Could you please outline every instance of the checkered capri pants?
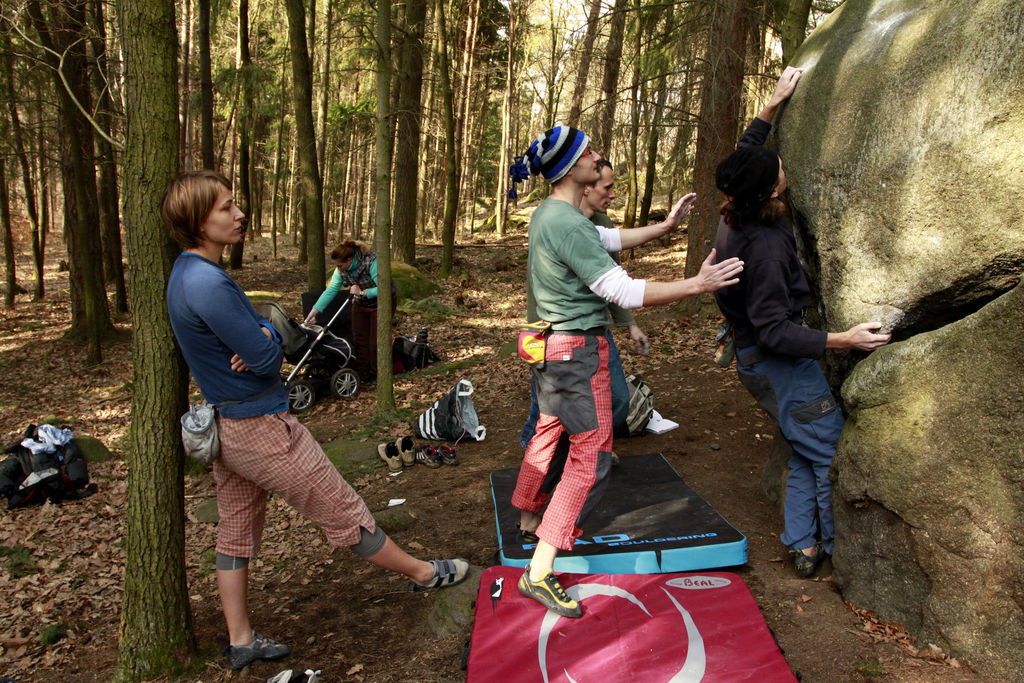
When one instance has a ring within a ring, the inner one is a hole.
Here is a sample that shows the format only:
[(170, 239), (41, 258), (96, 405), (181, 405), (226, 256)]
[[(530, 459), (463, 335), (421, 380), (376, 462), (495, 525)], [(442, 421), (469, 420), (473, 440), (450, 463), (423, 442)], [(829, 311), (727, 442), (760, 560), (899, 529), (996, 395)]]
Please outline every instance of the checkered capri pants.
[(268, 492), (276, 493), (323, 530), (329, 543), (338, 546), (354, 546), (360, 542), (360, 526), (372, 534), (376, 528), (375, 521), (365, 503), (333, 466), (309, 431), (293, 416), (286, 411), (249, 418), (233, 419), (218, 416), (217, 420), (222, 454), (213, 463), (219, 518), (216, 551), (224, 555), (251, 558), (258, 552), (263, 532)]

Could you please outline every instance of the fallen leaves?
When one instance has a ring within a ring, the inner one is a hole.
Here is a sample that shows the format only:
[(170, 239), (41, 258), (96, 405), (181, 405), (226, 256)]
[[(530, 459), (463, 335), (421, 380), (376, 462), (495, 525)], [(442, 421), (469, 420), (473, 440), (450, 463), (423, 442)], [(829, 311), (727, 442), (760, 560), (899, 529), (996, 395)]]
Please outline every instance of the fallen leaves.
[(909, 635), (901, 624), (894, 622), (887, 622), (877, 617), (873, 611), (858, 609), (849, 601), (845, 601), (845, 605), (862, 621), (862, 629), (873, 641), (890, 643), (909, 656), (925, 660), (930, 664), (947, 666), (951, 668), (960, 668), (962, 664), (955, 658), (951, 657), (935, 644), (929, 643), (925, 648), (919, 648), (914, 645), (914, 639)]

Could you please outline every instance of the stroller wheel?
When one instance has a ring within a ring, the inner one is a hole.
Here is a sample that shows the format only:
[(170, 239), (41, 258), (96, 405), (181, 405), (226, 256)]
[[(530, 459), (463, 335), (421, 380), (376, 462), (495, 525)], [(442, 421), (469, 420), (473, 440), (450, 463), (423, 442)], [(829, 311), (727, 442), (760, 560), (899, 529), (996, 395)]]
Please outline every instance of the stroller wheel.
[(294, 413), (301, 413), (310, 409), (315, 401), (315, 392), (314, 385), (307, 379), (300, 378), (293, 380), (288, 390), (289, 406), (290, 411)]
[(353, 398), (358, 394), (359, 388), (359, 382), (357, 374), (351, 368), (343, 368), (338, 370), (331, 376), (330, 387), (335, 396), (342, 399), (349, 399)]

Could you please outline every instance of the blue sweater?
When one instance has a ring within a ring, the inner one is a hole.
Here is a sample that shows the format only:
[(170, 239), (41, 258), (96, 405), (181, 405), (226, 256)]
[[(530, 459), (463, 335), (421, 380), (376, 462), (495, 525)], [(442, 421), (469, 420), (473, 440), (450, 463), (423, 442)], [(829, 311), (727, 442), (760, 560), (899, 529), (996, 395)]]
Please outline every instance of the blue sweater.
[[(283, 356), (279, 337), (267, 320), (258, 314), (241, 288), (222, 267), (196, 254), (184, 252), (176, 259), (167, 285), (167, 302), (172, 327), (187, 364), (205, 399), (211, 403), (244, 400), (280, 383), (280, 372)], [(282, 387), (259, 399), (217, 409), (226, 418), (247, 418), (287, 410), (287, 391)], [(249, 371), (237, 372), (231, 369), (230, 360), (237, 353), (248, 367)], [(267, 338), (261, 327), (271, 330), (274, 339)]]

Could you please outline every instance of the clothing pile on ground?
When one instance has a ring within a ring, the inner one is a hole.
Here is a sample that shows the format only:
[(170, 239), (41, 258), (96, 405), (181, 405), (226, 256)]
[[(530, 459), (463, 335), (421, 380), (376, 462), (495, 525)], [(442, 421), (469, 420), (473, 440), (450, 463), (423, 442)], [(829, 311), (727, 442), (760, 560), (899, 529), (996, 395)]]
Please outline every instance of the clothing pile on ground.
[(96, 491), (96, 485), (89, 483), (86, 462), (81, 450), (73, 441), (74, 434), (69, 430), (45, 424), (39, 426), (29, 425), (22, 437), (5, 449), (8, 456), (0, 464), (0, 493), (8, 499), (8, 509), (43, 503), (48, 500), (57, 503), (67, 500), (76, 500), (90, 495)]

